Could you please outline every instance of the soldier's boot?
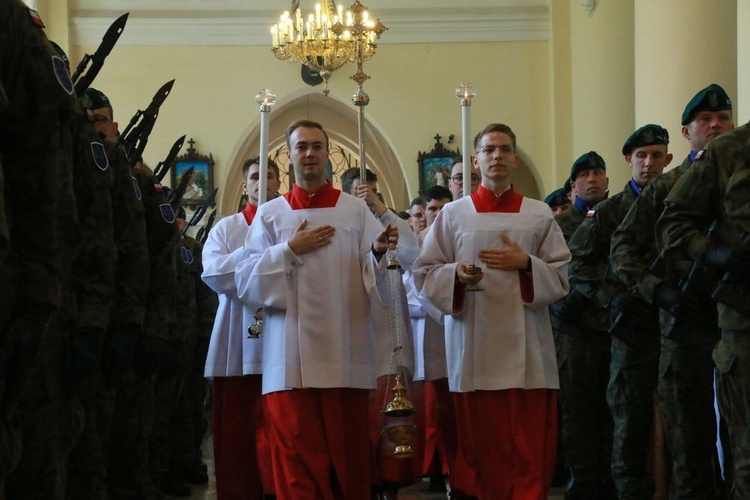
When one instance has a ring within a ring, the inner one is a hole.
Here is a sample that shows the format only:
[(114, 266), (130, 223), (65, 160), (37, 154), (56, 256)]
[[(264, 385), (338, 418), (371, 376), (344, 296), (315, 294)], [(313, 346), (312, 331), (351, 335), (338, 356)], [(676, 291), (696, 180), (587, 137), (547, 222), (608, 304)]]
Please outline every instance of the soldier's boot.
[(209, 480), (206, 464), (200, 461), (196, 458), (186, 462), (182, 469), (182, 476), (188, 484), (207, 484)]
[(181, 474), (174, 469), (170, 469), (170, 471), (162, 476), (161, 485), (161, 492), (166, 495), (176, 497), (189, 497), (192, 493), (190, 486), (184, 481)]
[(447, 489), (445, 479), (440, 473), (436, 473), (429, 477), (429, 484), (428, 491), (436, 493), (446, 493)]
[(573, 485), (569, 485), (565, 492), (564, 499), (567, 500), (591, 500), (600, 498), (600, 483), (597, 481), (588, 481), (584, 482), (580, 481), (576, 481)]

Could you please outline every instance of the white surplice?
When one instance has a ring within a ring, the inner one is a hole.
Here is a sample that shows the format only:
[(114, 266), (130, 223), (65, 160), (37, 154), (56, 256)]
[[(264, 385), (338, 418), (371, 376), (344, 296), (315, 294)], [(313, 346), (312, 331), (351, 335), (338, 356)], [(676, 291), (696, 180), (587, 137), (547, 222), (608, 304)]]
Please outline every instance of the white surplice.
[[(554, 342), (547, 306), (568, 293), (567, 265), (571, 257), (561, 232), (547, 204), (524, 197), (518, 213), (478, 213), (470, 196), (444, 206), (426, 237), (420, 255), (412, 269), (417, 289), (445, 315), (445, 338), (450, 390), (454, 392), (510, 389), (559, 388)], [(533, 284), (533, 301), (526, 303), (522, 300), (519, 272), (485, 269), (480, 285), (485, 291), (468, 292), (456, 287), (456, 263), (465, 260), (482, 266), (476, 256), (481, 249), (508, 247), (500, 238), (505, 234), (531, 256), (531, 272), (527, 274)], [(464, 294), (464, 308), (454, 310), (455, 294)]]
[[(408, 223), (388, 209), (379, 219), (383, 226), (394, 225), (398, 228), (399, 234), (398, 251), (396, 257), (402, 267), (401, 272), (389, 271), (389, 279), (395, 280), (397, 287), (391, 288), (390, 282), (386, 280), (386, 288), (388, 295), (382, 297), (382, 303), (379, 297), (371, 296), (370, 304), (373, 317), (373, 323), (377, 339), (386, 336), (391, 340), (377, 341), (377, 376), (391, 375), (397, 373), (397, 365), (406, 366), (411, 374), (415, 374), (414, 355), (415, 348), (412, 336), (412, 326), (409, 315), (409, 307), (407, 301), (407, 294), (402, 279), (402, 273), (411, 268), (419, 254), (420, 246), (416, 236)], [(396, 302), (397, 298), (400, 315), (396, 311)], [(384, 258), (389, 259), (391, 255), (390, 251)]]
[(447, 377), (447, 367), (445, 347), (444, 322), (443, 313), (436, 308), (425, 298), (418, 293), (414, 285), (412, 272), (410, 271), (404, 274), (404, 283), (407, 293), (407, 298), (413, 333), (415, 364), (414, 379), (431, 381)]
[(254, 315), (256, 308), (246, 306), (237, 296), (234, 273), (241, 256), (244, 243), (249, 227), (243, 214), (238, 213), (222, 219), (211, 229), (203, 249), (203, 281), (219, 295), (219, 303), (211, 336), (204, 374), (207, 377), (226, 377), (261, 373), (262, 348), (263, 338), (249, 339), (248, 327), (255, 322)]
[[(360, 199), (341, 193), (335, 207), (293, 210), (285, 198), (281, 197), (262, 205), (258, 211), (245, 241), (245, 248), (235, 276), (239, 298), (250, 304), (262, 304), (264, 312), (263, 394), (291, 388), (330, 388), (341, 387), (371, 389), (376, 387), (376, 339), (372, 326), (368, 294), (376, 294), (384, 281), (385, 259), (376, 264), (371, 252), (372, 244), (383, 227)], [(330, 225), (336, 229), (329, 245), (298, 256), (293, 253), (287, 242), (304, 219), (308, 221), (308, 228)], [(384, 289), (379, 296), (385, 297)]]

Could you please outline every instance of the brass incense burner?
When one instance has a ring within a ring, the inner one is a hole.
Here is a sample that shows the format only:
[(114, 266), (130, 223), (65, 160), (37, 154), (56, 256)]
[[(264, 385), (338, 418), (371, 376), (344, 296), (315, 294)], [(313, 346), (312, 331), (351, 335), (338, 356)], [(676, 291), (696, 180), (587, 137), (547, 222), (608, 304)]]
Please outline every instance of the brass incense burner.
[(411, 445), (412, 440), (416, 432), (416, 424), (401, 423), (399, 424), (389, 425), (382, 430), (382, 434), (387, 437), (390, 441), (396, 445), (394, 456), (398, 458), (407, 458), (413, 455), (413, 451)]

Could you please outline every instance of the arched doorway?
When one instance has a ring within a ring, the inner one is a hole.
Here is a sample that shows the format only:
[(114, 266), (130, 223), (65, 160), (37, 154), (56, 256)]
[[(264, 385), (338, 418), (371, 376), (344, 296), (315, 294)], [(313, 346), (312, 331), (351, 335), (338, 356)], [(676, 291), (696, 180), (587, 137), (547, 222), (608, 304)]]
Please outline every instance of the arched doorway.
[[(299, 93), (280, 98), (270, 114), (269, 139), (269, 156), (278, 158), (283, 171), (290, 167), (286, 158), (285, 130), (287, 126), (295, 120), (305, 118), (320, 122), (325, 128), (331, 143), (331, 160), (335, 186), (341, 172), (350, 166), (359, 166), (359, 156), (357, 122), (357, 110), (353, 105), (334, 96), (325, 96), (310, 89), (305, 89)], [(402, 163), (382, 129), (366, 116), (365, 135), (367, 167), (378, 175), (378, 187), (388, 206), (398, 209), (408, 206), (409, 200)], [(219, 185), (223, 186), (223, 194), (221, 198), (220, 213), (224, 215), (235, 213), (242, 195), (242, 179), (241, 168), (244, 160), (259, 151), (260, 120), (259, 116), (242, 134), (230, 158), (226, 177)], [(287, 191), (289, 172), (282, 173), (282, 192)]]

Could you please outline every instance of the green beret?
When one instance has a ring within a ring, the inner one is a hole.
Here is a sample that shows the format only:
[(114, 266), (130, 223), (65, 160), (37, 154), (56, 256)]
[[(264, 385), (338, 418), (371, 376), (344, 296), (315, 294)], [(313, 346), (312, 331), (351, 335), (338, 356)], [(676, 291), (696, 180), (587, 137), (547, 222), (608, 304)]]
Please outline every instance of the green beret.
[(87, 88), (84, 93), (84, 97), (83, 101), (86, 108), (90, 110), (94, 110), (107, 107), (112, 108), (111, 104), (107, 96), (100, 91), (94, 88)]
[(579, 171), (586, 170), (601, 169), (606, 170), (606, 165), (602, 157), (594, 151), (591, 151), (580, 156), (573, 164), (571, 171), (570, 179), (575, 180)]
[(651, 145), (665, 145), (669, 144), (669, 134), (667, 130), (660, 126), (655, 124), (649, 124), (640, 128), (630, 135), (624, 144), (622, 151), (622, 155), (629, 155), (633, 149)]
[(686, 125), (692, 121), (694, 115), (701, 111), (711, 111), (732, 110), (732, 104), (731, 100), (722, 87), (717, 84), (711, 84), (696, 94), (688, 103), (682, 115), (681, 124)]
[(565, 194), (564, 188), (559, 188), (549, 194), (544, 200), (545, 203), (552, 208), (567, 204), (569, 201)]
[(563, 189), (566, 196), (572, 191), (572, 184), (571, 186), (572, 179), (569, 177), (565, 182)]

